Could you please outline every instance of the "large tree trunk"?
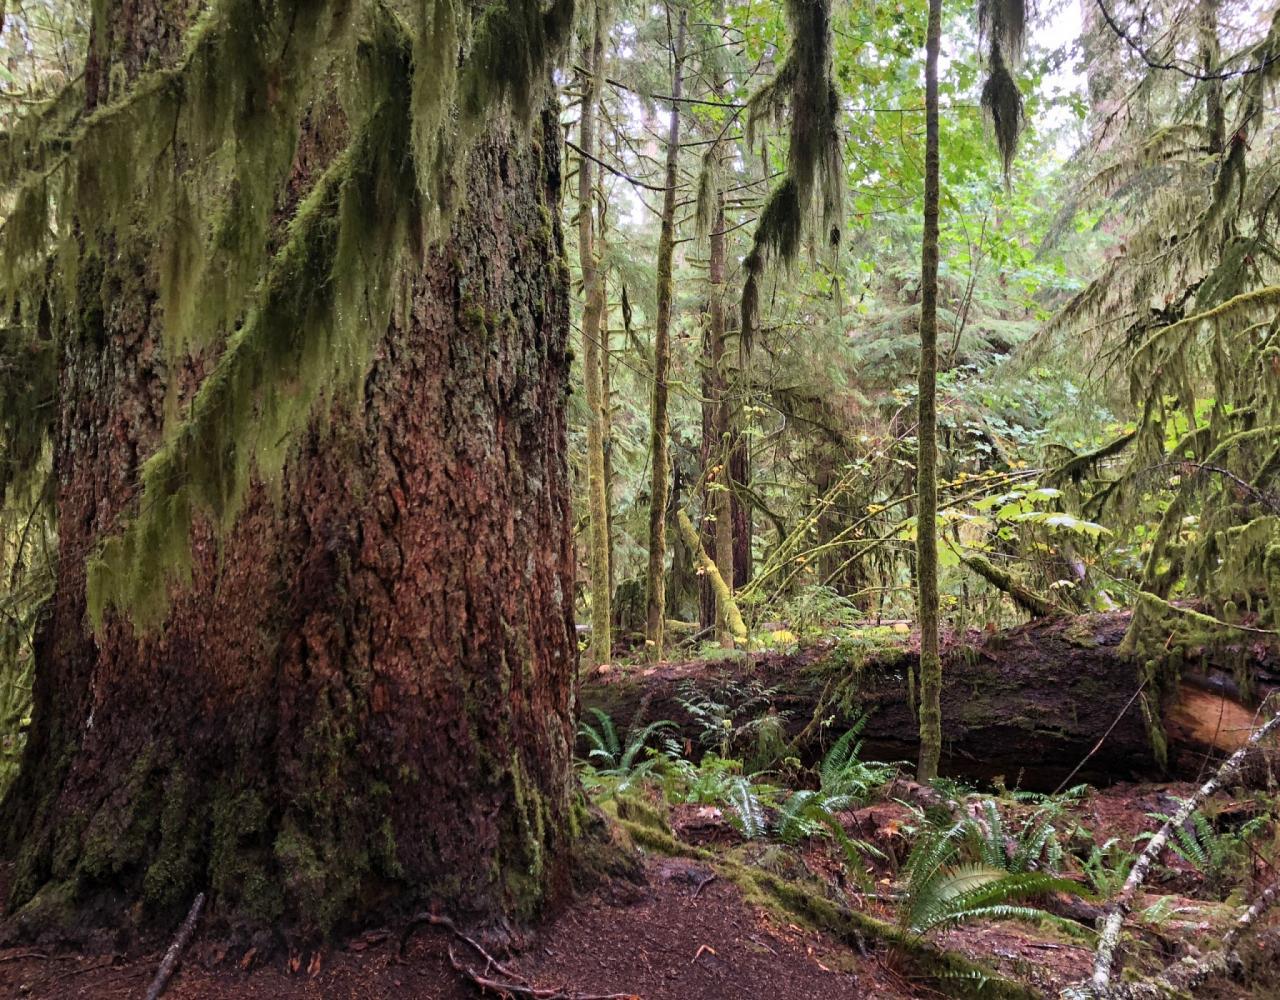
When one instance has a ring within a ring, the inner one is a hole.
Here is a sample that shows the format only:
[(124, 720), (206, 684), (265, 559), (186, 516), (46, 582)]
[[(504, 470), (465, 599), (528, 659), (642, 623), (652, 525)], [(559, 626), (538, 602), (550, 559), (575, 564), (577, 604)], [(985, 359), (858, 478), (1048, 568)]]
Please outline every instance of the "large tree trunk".
[[(257, 487), (226, 537), (196, 529), (191, 586), (175, 591), (164, 627), (143, 636), (113, 613), (93, 635), (86, 624), (85, 557), (132, 503), (140, 464), (161, 441), (166, 379), (150, 247), (123, 234), (106, 264), (83, 267), (81, 331), (65, 348), (59, 387), (60, 429), (55, 452), (60, 549), (56, 591), (39, 632), (33, 722), (20, 775), (0, 808), (0, 852), (16, 861), (10, 903), (20, 926), (120, 924), (127, 913), (172, 920), (200, 890), (210, 893), (214, 920), (318, 934), (391, 905), (438, 901), (470, 923), (496, 926), (526, 918), (566, 886), (574, 808), (571, 762), (575, 662), (564, 403), (567, 389), (567, 277), (559, 228), (560, 138), (551, 112), (529, 134), (495, 125), (469, 158), (464, 202), (442, 247), (427, 252), (380, 344), (360, 402), (339, 405), (301, 441), (274, 496)], [(327, 159), (325, 146), (303, 138), (292, 182), (302, 188)]]
[[(1002, 776), (1010, 787), (1051, 790), (1065, 779), (1106, 783), (1130, 777), (1197, 776), (1208, 753), (1227, 753), (1244, 743), (1255, 717), (1252, 705), (1280, 684), (1280, 657), (1251, 648), (1238, 649), (1229, 657), (1192, 658), (1184, 665), (1182, 683), (1162, 707), (1168, 750), (1168, 771), (1159, 766), (1143, 708), (1139, 666), (1120, 655), (1119, 647), (1130, 618), (1127, 612), (1040, 621), (991, 636), (973, 633), (948, 643), (943, 671), (941, 769), (947, 775), (987, 780)], [(919, 752), (919, 734), (906, 676), (920, 667), (918, 653), (906, 644), (882, 643), (879, 647), (849, 642), (788, 655), (769, 653), (735, 663), (723, 660), (664, 665), (637, 673), (611, 672), (585, 680), (580, 697), (583, 712), (598, 707), (611, 715), (620, 730), (661, 719), (675, 720), (695, 745), (702, 732), (680, 701), (698, 690), (730, 701), (750, 683), (774, 690), (768, 705), (780, 714), (796, 753), (813, 761), (864, 712), (871, 712), (864, 731), (863, 759), (910, 761)], [(1253, 693), (1242, 697), (1232, 678), (1249, 674)]]

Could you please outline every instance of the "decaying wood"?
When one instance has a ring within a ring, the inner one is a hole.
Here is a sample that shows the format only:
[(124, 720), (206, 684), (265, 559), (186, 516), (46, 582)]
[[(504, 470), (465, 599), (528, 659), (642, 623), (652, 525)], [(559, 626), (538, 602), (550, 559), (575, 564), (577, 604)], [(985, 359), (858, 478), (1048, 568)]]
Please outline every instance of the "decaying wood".
[[(1254, 698), (1280, 685), (1280, 668), (1274, 651), (1247, 645), (1220, 655), (1187, 654), (1183, 670), (1189, 681), (1166, 695), (1163, 711), (1168, 751), (1165, 769), (1152, 751), (1151, 734), (1136, 693), (1143, 684), (1138, 666), (1118, 650), (1130, 618), (1127, 612), (1039, 620), (1007, 631), (951, 636), (943, 653), (943, 771), (947, 774), (988, 780), (1001, 775), (1009, 785), (1050, 791), (1066, 779), (1109, 783), (1125, 779), (1199, 775), (1207, 755), (1230, 754), (1246, 739), (1254, 705), (1225, 679), (1248, 673)], [(681, 700), (699, 693), (725, 698), (752, 685), (772, 690), (767, 705), (778, 714), (795, 753), (812, 760), (864, 711), (872, 712), (863, 732), (865, 758), (913, 761), (919, 745), (909, 677), (918, 669), (913, 644), (906, 639), (851, 639), (791, 653), (769, 652), (735, 659), (661, 664), (632, 671), (616, 670), (583, 678), (579, 695), (580, 712), (599, 707), (621, 728), (662, 718), (675, 721), (695, 745), (701, 731)]]
[(194, 931), (205, 901), (205, 895), (202, 891), (195, 898), (189, 911), (172, 943), (166, 952), (146, 995), (146, 1000), (158, 1000), (164, 991)]

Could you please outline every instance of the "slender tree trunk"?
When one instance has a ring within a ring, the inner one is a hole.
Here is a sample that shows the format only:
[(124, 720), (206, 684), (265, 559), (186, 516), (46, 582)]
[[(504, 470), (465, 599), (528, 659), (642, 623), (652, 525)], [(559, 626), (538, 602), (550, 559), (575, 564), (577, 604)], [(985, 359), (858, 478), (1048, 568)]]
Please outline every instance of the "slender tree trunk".
[[(579, 253), (585, 300), (582, 318), (583, 352), (587, 410), (587, 450), (591, 591), (591, 633), (589, 659), (592, 666), (610, 661), (612, 655), (609, 520), (604, 447), (604, 414), (601, 331), (605, 309), (603, 284), (597, 261), (594, 234), (594, 163), (585, 155), (580, 158), (578, 180)], [(584, 48), (585, 73), (579, 140), (581, 149), (588, 154), (596, 153), (595, 119), (604, 59), (604, 27), (600, 3), (594, 4), (592, 37), (589, 49)]]
[(939, 169), (938, 64), (941, 29), (941, 0), (930, 0), (926, 44), (926, 132), (920, 333), (917, 482), (917, 597), (920, 634), (921, 740), (917, 776), (923, 781), (936, 777), (941, 750), (941, 663), (939, 655), (939, 600), (938, 593), (936, 443), (937, 308), (939, 237)]
[[(204, 890), (215, 924), (314, 935), (392, 906), (437, 902), (470, 923), (502, 928), (567, 890), (575, 803), (571, 762), (575, 665), (566, 442), (568, 287), (559, 222), (561, 143), (556, 115), (549, 109), (531, 131), (494, 123), (472, 151), (461, 179), (467, 193), (446, 239), (410, 271), (358, 401), (336, 404), (298, 443), (278, 483), (252, 489), (237, 523), (222, 536), (197, 523), (189, 584), (174, 589), (164, 627), (143, 636), (112, 612), (95, 634), (86, 625), (85, 555), (116, 528), (135, 495), (140, 465), (162, 440), (166, 371), (149, 238), (121, 226), (111, 256), (83, 260), (76, 317), (63, 348), (55, 461), (60, 549), (55, 593), (38, 633), (33, 719), (20, 775), (0, 806), (0, 856), (15, 861), (8, 908), (18, 926), (70, 930), (107, 921), (118, 928), (137, 916), (173, 923)], [(123, 62), (181, 51), (182, 3), (110, 5)], [(309, 115), (283, 204), (296, 202), (333, 155), (341, 121)], [(195, 384), (199, 361), (181, 377)]]
[[(747, 585), (752, 577), (753, 562), (752, 557), (753, 532), (752, 505), (739, 494), (737, 487), (749, 487), (751, 476), (749, 440), (731, 418), (730, 424), (731, 440), (729, 444), (729, 483), (735, 488), (731, 500), (731, 514), (733, 538), (733, 588), (737, 590)], [(745, 373), (746, 367), (740, 351), (739, 371)], [(735, 412), (740, 413), (741, 407), (735, 407)]]
[[(734, 544), (731, 487), (729, 473), (730, 406), (727, 398), (725, 297), (726, 274), (725, 199), (722, 189), (717, 191), (717, 203), (712, 222), (709, 263), (710, 301), (709, 317), (715, 394), (713, 417), (713, 437), (716, 459), (715, 488), (710, 491), (711, 509), (714, 515), (714, 561), (722, 579), (731, 584), (734, 579)], [(721, 645), (727, 648), (733, 646), (737, 634), (724, 615), (717, 615), (717, 627)], [(720, 166), (723, 171), (723, 153)]]
[[(710, 222), (708, 270), (708, 307), (706, 335), (703, 419), (704, 513), (709, 516), (708, 547), (721, 578), (731, 587), (734, 579), (734, 533), (732, 485), (730, 481), (731, 413), (727, 392), (728, 380), (726, 342), (727, 329), (725, 304), (727, 244), (723, 182), (726, 169), (726, 151), (723, 137), (719, 136), (712, 154), (715, 177), (715, 205)], [(734, 635), (723, 615), (718, 614), (717, 591), (710, 579), (703, 578), (703, 627), (715, 625), (721, 646), (732, 648)], [(726, 85), (722, 73), (717, 69), (712, 91), (717, 100), (725, 101)], [(717, 4), (717, 17), (723, 17), (723, 4)]]
[(654, 381), (651, 416), (651, 464), (652, 468), (646, 597), (646, 643), (649, 656), (656, 660), (663, 656), (666, 603), (665, 585), (666, 539), (666, 516), (669, 497), (668, 393), (675, 218), (678, 178), (680, 113), (678, 101), (682, 97), (684, 49), (687, 14), (682, 8), (671, 45), (673, 59), (672, 102), (666, 156), (665, 181), (657, 266), (657, 309), (654, 343)]
[[(1205, 81), (1206, 121), (1209, 151), (1217, 157), (1225, 151), (1225, 116), (1223, 102), (1223, 82), (1220, 78)], [(1201, 49), (1203, 74), (1210, 76), (1218, 72), (1221, 57), (1219, 35), (1218, 0), (1205, 0), (1201, 10)]]

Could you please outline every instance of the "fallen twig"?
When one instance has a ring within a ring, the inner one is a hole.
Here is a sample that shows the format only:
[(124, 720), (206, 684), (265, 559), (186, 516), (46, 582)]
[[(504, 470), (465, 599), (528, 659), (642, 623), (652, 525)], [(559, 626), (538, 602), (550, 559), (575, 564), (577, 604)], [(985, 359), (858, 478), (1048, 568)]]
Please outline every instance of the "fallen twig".
[(496, 969), (504, 975), (511, 978), (520, 979), (519, 974), (508, 968), (490, 953), (477, 941), (459, 929), (455, 922), (448, 916), (430, 911), (423, 911), (413, 916), (402, 935), (399, 950), (401, 954), (414, 927), (423, 922), (444, 927), (475, 950), (486, 961), (486, 973), (491, 969)]
[(172, 943), (166, 952), (146, 995), (146, 1000), (158, 1000), (165, 989), (169, 980), (176, 968), (182, 953), (189, 942), (205, 902), (205, 895), (202, 891), (196, 896), (188, 913)]
[(46, 953), (34, 951), (28, 951), (9, 955), (0, 956), (0, 964), (8, 962), (29, 959), (47, 960), (49, 956)]

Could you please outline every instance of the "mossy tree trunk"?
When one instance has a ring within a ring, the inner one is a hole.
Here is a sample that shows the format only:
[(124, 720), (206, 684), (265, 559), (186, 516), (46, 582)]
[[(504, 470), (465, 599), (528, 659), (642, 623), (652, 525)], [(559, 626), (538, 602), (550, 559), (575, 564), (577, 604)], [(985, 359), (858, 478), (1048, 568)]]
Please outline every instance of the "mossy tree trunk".
[[(729, 424), (730, 431), (728, 481), (733, 491), (730, 505), (733, 545), (733, 586), (735, 590), (746, 586), (752, 578), (753, 560), (753, 525), (751, 504), (742, 498), (741, 490), (749, 488), (751, 479), (751, 466), (748, 436), (741, 432), (741, 407), (735, 407), (736, 421), (731, 417)], [(739, 371), (745, 373), (747, 369), (745, 354), (739, 349)]]
[(665, 180), (657, 265), (657, 303), (654, 342), (654, 365), (651, 416), (651, 470), (648, 551), (646, 582), (646, 648), (651, 659), (661, 659), (663, 654), (666, 607), (665, 567), (666, 559), (666, 524), (670, 487), (670, 469), (668, 408), (675, 216), (679, 181), (680, 117), (679, 102), (682, 96), (684, 53), (687, 12), (682, 9), (670, 42), (672, 58), (672, 101), (666, 151)]
[(936, 777), (941, 750), (940, 692), (942, 684), (939, 651), (939, 618), (937, 534), (937, 450), (936, 387), (937, 365), (937, 304), (939, 253), (939, 165), (938, 68), (941, 27), (941, 0), (929, 0), (926, 46), (926, 131), (921, 296), (918, 419), (917, 438), (917, 599), (920, 636), (920, 746), (917, 777), (923, 781)]
[[(33, 721), (20, 774), (0, 807), (0, 856), (16, 861), (8, 904), (18, 927), (82, 928), (154, 920), (169, 926), (200, 890), (209, 893), (214, 923), (316, 936), (391, 908), (437, 902), (470, 924), (499, 928), (526, 918), (567, 888), (575, 803), (571, 764), (575, 662), (565, 420), (568, 283), (559, 228), (560, 136), (555, 113), (547, 112), (527, 131), (494, 124), (471, 152), (465, 172), (466, 195), (443, 243), (415, 260), (357, 401), (336, 404), (305, 433), (274, 488), (254, 487), (236, 524), (224, 536), (196, 524), (190, 585), (174, 589), (164, 625), (144, 635), (112, 611), (95, 634), (86, 625), (86, 556), (135, 498), (140, 465), (162, 440), (167, 380), (175, 378), (185, 399), (211, 364), (199, 357), (176, 376), (167, 370), (148, 230), (118, 233), (111, 256), (82, 261), (78, 328), (64, 348), (58, 387), (59, 427), (55, 453), (60, 550), (55, 593), (38, 631)], [(183, 18), (154, 2), (111, 7), (113, 56), (127, 71), (180, 51)], [(293, 206), (334, 154), (344, 128), (337, 111), (311, 108), (282, 205)]]
[[(721, 578), (731, 587), (734, 579), (734, 530), (732, 485), (730, 481), (731, 409), (728, 392), (726, 307), (725, 303), (727, 247), (723, 182), (717, 182), (708, 236), (708, 303), (706, 334), (703, 417), (704, 513), (709, 516), (709, 548)], [(715, 626), (721, 646), (733, 647), (734, 638), (726, 620), (718, 612), (716, 589), (705, 576), (703, 582), (703, 627)], [(719, 138), (713, 153), (717, 178), (724, 178), (727, 164), (725, 142)], [(725, 100), (726, 85), (718, 75), (712, 89), (717, 100)]]
[(589, 517), (589, 563), (591, 575), (591, 633), (589, 659), (592, 665), (606, 663), (612, 658), (609, 514), (605, 466), (604, 407), (601, 334), (606, 304), (603, 283), (597, 260), (593, 220), (595, 169), (590, 156), (597, 153), (595, 131), (600, 76), (604, 71), (604, 28), (601, 4), (594, 4), (590, 44), (583, 51), (585, 73), (579, 136), (580, 147), (586, 154), (579, 159), (578, 190), (579, 253), (585, 301), (582, 316), (583, 364), (587, 410), (587, 454)]

